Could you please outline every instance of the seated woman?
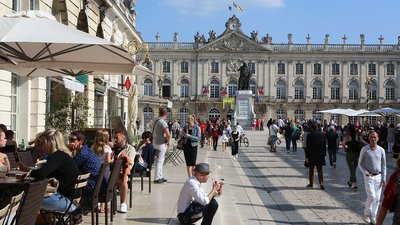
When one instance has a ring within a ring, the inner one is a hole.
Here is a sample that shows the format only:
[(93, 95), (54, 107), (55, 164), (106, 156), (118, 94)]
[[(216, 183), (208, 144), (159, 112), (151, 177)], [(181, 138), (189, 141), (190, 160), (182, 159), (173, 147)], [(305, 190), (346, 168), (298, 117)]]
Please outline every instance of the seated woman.
[[(0, 167), (3, 167), (2, 170), (8, 172), (10, 169), (10, 163), (6, 154), (0, 152)], [(4, 147), (6, 144), (5, 133), (0, 128), (0, 147)]]
[(146, 131), (142, 133), (142, 139), (139, 143), (137, 149), (137, 153), (135, 158), (139, 159), (134, 163), (137, 163), (136, 167), (135, 172), (140, 172), (145, 171), (149, 168), (151, 168), (154, 161), (154, 148), (152, 142), (152, 134), (150, 131)]
[[(38, 169), (30, 170), (30, 168), (23, 164), (19, 163), (20, 170), (28, 172), (29, 171), (31, 177), (36, 179), (53, 178), (57, 179), (59, 183), (57, 191), (48, 197), (44, 197), (40, 209), (49, 210), (66, 211), (70, 203), (70, 199), (76, 198), (74, 188), (75, 183), (79, 174), (78, 168), (70, 153), (69, 149), (65, 146), (64, 138), (61, 132), (53, 128), (49, 128), (38, 134), (35, 141), (35, 145), (39, 148), (42, 153), (48, 154), (47, 161)], [(73, 203), (69, 210), (70, 213), (77, 208)]]

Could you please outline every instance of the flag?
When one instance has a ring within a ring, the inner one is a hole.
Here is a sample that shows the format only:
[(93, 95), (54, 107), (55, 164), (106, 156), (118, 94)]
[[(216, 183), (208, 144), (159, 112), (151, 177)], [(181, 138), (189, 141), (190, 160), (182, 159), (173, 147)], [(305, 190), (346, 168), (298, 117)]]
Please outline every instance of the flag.
[(237, 4), (234, 2), (233, 1), (233, 5), (236, 9), (237, 8)]
[(244, 8), (239, 4), (235, 2), (232, 3), (232, 4), (235, 8), (241, 12), (245, 11), (244, 10)]
[(228, 6), (229, 11), (232, 11), (232, 7), (230, 6)]

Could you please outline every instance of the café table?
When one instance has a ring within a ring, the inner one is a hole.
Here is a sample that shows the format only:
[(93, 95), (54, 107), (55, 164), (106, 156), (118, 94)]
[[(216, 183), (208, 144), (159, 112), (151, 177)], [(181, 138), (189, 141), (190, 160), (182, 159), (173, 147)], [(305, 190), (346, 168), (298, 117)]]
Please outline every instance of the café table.
[(0, 180), (0, 208), (2, 208), (6, 206), (10, 201), (12, 196), (19, 194), (22, 191), (26, 191), (29, 189), (30, 183), (33, 181), (29, 179), (25, 180), (26, 179), (20, 179), (19, 176), (7, 176), (5, 177), (1, 177)]

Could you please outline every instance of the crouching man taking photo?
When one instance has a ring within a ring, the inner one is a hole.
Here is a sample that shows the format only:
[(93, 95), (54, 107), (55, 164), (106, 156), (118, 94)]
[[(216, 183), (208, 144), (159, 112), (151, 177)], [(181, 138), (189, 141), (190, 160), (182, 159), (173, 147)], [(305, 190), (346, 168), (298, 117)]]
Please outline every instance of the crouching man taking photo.
[(195, 166), (194, 172), (194, 176), (188, 178), (185, 183), (180, 192), (177, 209), (178, 214), (178, 218), (181, 224), (191, 224), (203, 218), (201, 225), (211, 225), (214, 216), (218, 208), (218, 204), (214, 197), (222, 195), (222, 182), (214, 181), (212, 185), (212, 190), (207, 195), (204, 191), (200, 183), (205, 183), (208, 181), (210, 170), (209, 165), (205, 163), (200, 163)]

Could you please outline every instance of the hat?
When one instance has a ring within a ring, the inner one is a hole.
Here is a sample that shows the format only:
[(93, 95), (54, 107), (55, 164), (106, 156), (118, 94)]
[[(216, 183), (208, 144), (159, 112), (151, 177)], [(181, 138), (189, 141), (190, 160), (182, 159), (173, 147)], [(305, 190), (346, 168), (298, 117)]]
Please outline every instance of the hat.
[(211, 172), (209, 166), (209, 164), (205, 163), (200, 163), (196, 165), (194, 171), (202, 173), (209, 173)]

